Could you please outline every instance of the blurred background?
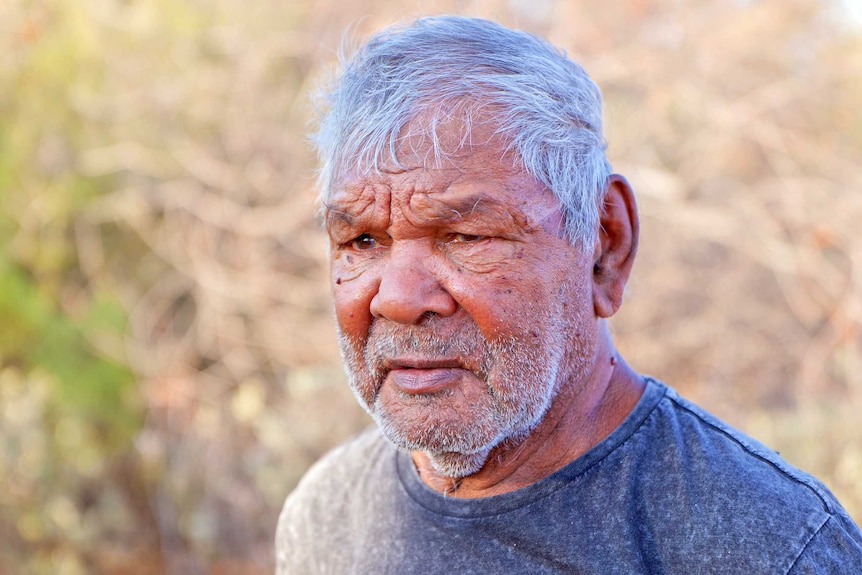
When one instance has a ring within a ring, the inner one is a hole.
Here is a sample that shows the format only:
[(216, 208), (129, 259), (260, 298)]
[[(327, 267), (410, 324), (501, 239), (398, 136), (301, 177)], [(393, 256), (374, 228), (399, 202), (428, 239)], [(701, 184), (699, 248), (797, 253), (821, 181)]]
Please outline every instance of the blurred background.
[(862, 510), (862, 8), (856, 0), (482, 0), (469, 1), (305, 0), (5, 0), (0, 9), (0, 574), (262, 574), (272, 572), (272, 540), (280, 505), (306, 468), (327, 449), (369, 423), (349, 393), (337, 354), (324, 264), (325, 242), (314, 214), (314, 161), (304, 139), (311, 113), (308, 94), (330, 71), (346, 28), (357, 41), (386, 24), (424, 14), (450, 12), (487, 17), (543, 35), (585, 66), (605, 92), (609, 156), (638, 192), (643, 221), (641, 251), (624, 307), (613, 324), (621, 351), (638, 370), (655, 375), (827, 482), (859, 523)]

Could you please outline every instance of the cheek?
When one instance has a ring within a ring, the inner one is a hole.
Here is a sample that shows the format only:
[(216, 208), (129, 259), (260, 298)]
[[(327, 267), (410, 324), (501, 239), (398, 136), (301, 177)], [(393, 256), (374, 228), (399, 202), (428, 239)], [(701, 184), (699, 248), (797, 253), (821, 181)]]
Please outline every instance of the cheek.
[(453, 274), (445, 287), (477, 325), (485, 337), (491, 339), (503, 335), (511, 335), (522, 327), (526, 329), (526, 323), (535, 309), (532, 303), (532, 292), (521, 287), (522, 281), (520, 273), (510, 271), (498, 274), (478, 276), (466, 273), (460, 274)]
[(510, 265), (494, 274), (477, 275), (466, 273), (449, 275), (447, 288), (477, 324), (485, 337), (492, 339), (501, 336), (514, 336), (529, 341), (538, 338), (551, 318), (563, 319), (569, 316), (581, 316), (592, 312), (586, 282), (578, 275), (584, 272), (571, 261), (565, 266), (524, 253), (524, 258), (518, 262), (525, 265)]
[(367, 335), (372, 319), (370, 311), (370, 303), (376, 292), (379, 282), (368, 269), (358, 270), (352, 265), (344, 265), (343, 257), (332, 260), (330, 271), (330, 282), (336, 318), (342, 332), (346, 335), (363, 338)]

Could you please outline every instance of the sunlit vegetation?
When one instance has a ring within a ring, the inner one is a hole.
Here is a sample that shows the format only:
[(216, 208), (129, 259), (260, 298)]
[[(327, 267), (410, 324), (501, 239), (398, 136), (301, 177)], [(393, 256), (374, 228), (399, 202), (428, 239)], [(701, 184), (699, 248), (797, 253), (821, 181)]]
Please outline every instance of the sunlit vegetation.
[[(272, 538), (280, 504), (307, 467), (332, 445), (368, 424), (344, 384), (329, 311), (324, 239), (315, 217), (314, 162), (304, 139), (311, 110), (307, 95), (334, 61), (344, 28), (359, 38), (387, 23), (419, 14), (418, 2), (375, 0), (348, 3), (211, 0), (14, 0), (0, 3), (0, 414), (0, 574), (259, 574), (272, 572)], [(441, 0), (424, 9), (491, 17), (547, 36), (586, 66), (606, 93), (609, 156), (638, 192), (644, 226), (640, 254), (625, 306), (613, 325), (619, 345), (635, 368), (661, 378), (826, 481), (857, 519), (862, 520), (862, 251), (862, 47), (861, 24), (828, 0), (610, 0), (606, 2)]]

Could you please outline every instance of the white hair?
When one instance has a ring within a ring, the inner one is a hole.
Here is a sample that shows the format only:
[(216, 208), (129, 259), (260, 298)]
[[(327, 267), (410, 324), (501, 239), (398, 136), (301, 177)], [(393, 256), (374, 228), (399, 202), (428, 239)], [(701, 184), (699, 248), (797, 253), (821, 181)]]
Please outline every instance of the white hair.
[(419, 115), (437, 161), (446, 154), (436, 136), (436, 126), (459, 115), (465, 129), (464, 138), (468, 138), (471, 123), (480, 117), (489, 117), (524, 169), (554, 193), (563, 206), (567, 237), (573, 242), (595, 240), (602, 197), (611, 169), (605, 155), (606, 144), (602, 131), (601, 92), (583, 69), (547, 42), (528, 33), (512, 30), (490, 21), (457, 16), (423, 17), (410, 25), (387, 28), (375, 35), (350, 58), (342, 58), (342, 73), (318, 102), (319, 125), (312, 138), (320, 158), (319, 182), (322, 204), (326, 203), (333, 182), (347, 167), (362, 172), (379, 169), (380, 162), (395, 158), (395, 150), (405, 127)]

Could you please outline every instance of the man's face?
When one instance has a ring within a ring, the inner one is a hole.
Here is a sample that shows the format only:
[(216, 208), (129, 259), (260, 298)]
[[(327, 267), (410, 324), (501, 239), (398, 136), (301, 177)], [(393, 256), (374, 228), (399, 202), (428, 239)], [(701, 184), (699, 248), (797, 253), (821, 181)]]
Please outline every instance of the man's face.
[[(337, 180), (326, 207), (326, 222), (331, 244), (331, 278), (342, 353), (352, 389), (388, 439), (403, 449), (424, 451), (440, 474), (459, 478), (478, 471), (495, 445), (527, 435), (542, 418), (563, 381), (579, 386), (594, 360), (597, 326), (592, 297), (592, 247), (573, 246), (562, 234), (563, 223), (559, 203), (550, 191), (520, 169), (489, 129), (478, 127), (471, 135), (472, 146), (462, 145), (438, 167), (423, 167), (431, 153), (425, 142), (406, 140), (396, 152), (403, 169), (391, 164), (383, 173), (358, 176), (347, 174)], [(458, 124), (441, 134), (454, 142), (461, 142)]]

